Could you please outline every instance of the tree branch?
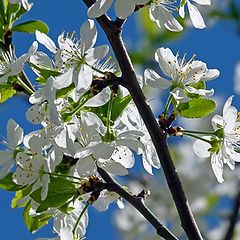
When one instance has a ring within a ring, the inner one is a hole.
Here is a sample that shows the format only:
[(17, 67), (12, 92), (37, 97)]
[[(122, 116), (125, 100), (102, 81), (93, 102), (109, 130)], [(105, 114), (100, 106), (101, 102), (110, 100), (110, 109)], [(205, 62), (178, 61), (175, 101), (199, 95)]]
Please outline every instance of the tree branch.
[(157, 234), (161, 237), (167, 240), (177, 240), (177, 238), (160, 222), (146, 206), (142, 200), (142, 198), (132, 195), (121, 187), (115, 180), (111, 178), (111, 177), (107, 172), (102, 169), (98, 167), (98, 172), (100, 175), (105, 181), (107, 184), (106, 190), (115, 192), (130, 203), (133, 206), (143, 215), (148, 222), (152, 224), (152, 225), (156, 230)]
[(224, 238), (222, 239), (225, 240), (232, 240), (234, 235), (234, 231), (236, 224), (238, 220), (240, 205), (240, 186), (237, 188), (239, 188), (238, 192), (234, 200), (234, 203), (232, 213), (230, 217), (229, 226), (226, 232), (226, 234)]
[[(182, 226), (187, 235), (190, 240), (201, 240), (203, 239), (194, 218), (184, 191), (178, 174), (171, 157), (168, 148), (166, 141), (166, 137), (161, 130), (149, 106), (146, 101), (138, 82), (132, 63), (125, 47), (121, 35), (121, 29), (113, 22), (110, 19), (106, 14), (96, 19), (105, 33), (111, 45), (122, 72), (122, 76), (124, 80), (124, 85), (129, 91), (138, 110), (141, 115), (150, 135), (161, 163), (167, 182), (175, 203), (178, 212), (180, 217)], [(85, 4), (89, 7), (95, 2), (92, 0), (83, 0)]]

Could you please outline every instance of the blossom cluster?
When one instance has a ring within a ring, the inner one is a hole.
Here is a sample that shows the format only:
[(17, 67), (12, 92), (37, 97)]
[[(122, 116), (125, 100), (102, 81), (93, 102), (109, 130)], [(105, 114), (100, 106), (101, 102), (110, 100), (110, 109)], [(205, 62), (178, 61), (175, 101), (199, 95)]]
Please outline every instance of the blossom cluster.
[[(174, 10), (179, 13), (180, 18), (185, 18), (185, 8), (187, 7), (190, 17), (194, 27), (201, 29), (206, 27), (206, 26), (200, 12), (194, 4), (189, 0), (182, 0), (178, 2), (171, 0), (115, 0), (117, 1), (109, 0), (97, 0), (88, 10), (88, 18), (96, 18), (101, 16), (106, 13), (107, 13), (114, 1), (114, 7), (117, 17), (124, 20), (140, 8), (147, 7), (149, 6), (149, 16), (151, 20), (157, 24), (160, 28), (164, 27), (171, 31), (182, 31), (183, 28), (176, 18), (172, 15)], [(211, 0), (191, 0), (199, 5), (210, 6), (211, 4)]]
[[(16, 193), (13, 203), (13, 207), (25, 207), (24, 214), (26, 222), (35, 222), (28, 226), (31, 232), (36, 231), (54, 217), (54, 231), (57, 235), (56, 239), (72, 240), (84, 238), (88, 221), (87, 207), (92, 206), (101, 211), (105, 211), (111, 203), (116, 202), (120, 209), (124, 208), (121, 196), (109, 190), (106, 183), (99, 173), (100, 169), (111, 175), (124, 176), (134, 167), (136, 159), (141, 159), (145, 171), (152, 175), (154, 168), (160, 169), (160, 162), (147, 129), (127, 89), (121, 85), (122, 75), (116, 64), (108, 58), (109, 49), (107, 45), (95, 46), (98, 35), (94, 20), (88, 19), (80, 29), (80, 38), (75, 34), (61, 34), (56, 44), (47, 34), (37, 30), (35, 33), (36, 39), (26, 54), (16, 58), (13, 47), (0, 51), (0, 84), (8, 86), (18, 83), (31, 95), (29, 99), (31, 106), (26, 113), (26, 119), (38, 129), (26, 134), (14, 119), (9, 119), (7, 126), (7, 137), (4, 143), (6, 150), (0, 150), (0, 179), (10, 184)], [(222, 116), (216, 114), (212, 119), (213, 132), (199, 132), (172, 126), (177, 117), (194, 118), (204, 117), (215, 111), (215, 103), (211, 98), (215, 89), (205, 89), (208, 81), (216, 79), (220, 74), (217, 69), (209, 69), (203, 61), (196, 60), (195, 55), (187, 61), (186, 54), (181, 58), (168, 48), (161, 47), (155, 51), (155, 59), (159, 66), (161, 73), (149, 68), (144, 71), (143, 77), (139, 77), (140, 88), (149, 87), (169, 90), (169, 96), (163, 112), (156, 121), (164, 134), (179, 136), (190, 136), (198, 139), (193, 145), (194, 152), (201, 157), (210, 157), (212, 168), (218, 182), (223, 183), (223, 167), (225, 163), (233, 170), (236, 162), (240, 161), (240, 124), (238, 110), (231, 105), (233, 97), (228, 98), (224, 106)], [(97, 0), (88, 10), (88, 17), (96, 18), (106, 13), (113, 4), (118, 18), (124, 19), (140, 8), (149, 7), (150, 18), (160, 27), (165, 27), (172, 31), (181, 31), (182, 27), (172, 14), (175, 8), (181, 17), (185, 17), (186, 6), (194, 26), (198, 28), (206, 27), (199, 10), (188, 0), (180, 0), (178, 10), (172, 0)], [(25, 63), (29, 65), (37, 76), (36, 81), (41, 86), (36, 90), (20, 79)], [(17, 1), (9, 0), (10, 4), (18, 4), (27, 11), (33, 6), (26, 0)], [(191, 0), (201, 5), (211, 5), (211, 0)], [(51, 53), (51, 56), (37, 49), (40, 43)]]
[[(127, 90), (122, 87), (111, 84), (103, 88), (97, 84), (99, 80), (109, 82), (112, 77), (117, 78), (118, 70), (115, 66), (104, 59), (108, 52), (108, 46), (105, 45), (94, 47), (97, 36), (97, 31), (93, 20), (87, 20), (80, 29), (80, 37), (61, 34), (58, 38), (58, 46), (44, 33), (36, 31), (36, 40), (28, 53), (16, 60), (9, 61), (7, 67), (11, 70), (4, 74), (1, 80), (7, 83), (9, 76), (15, 76), (22, 70), (24, 62), (28, 61), (33, 70), (38, 76), (38, 81), (43, 85), (30, 96), (29, 100), (32, 105), (26, 112), (26, 119), (40, 129), (24, 135), (23, 129), (12, 119), (8, 120), (6, 145), (7, 149), (0, 151), (1, 166), (0, 171), (1, 178), (10, 178), (21, 189), (27, 189), (27, 194), (19, 200), (16, 206), (28, 206), (30, 218), (39, 218), (43, 216), (53, 216), (55, 220), (54, 229), (61, 239), (72, 239), (75, 233), (80, 237), (84, 236), (88, 220), (86, 206), (92, 205), (100, 211), (105, 211), (110, 203), (116, 201), (121, 209), (123, 204), (119, 195), (113, 192), (107, 191), (103, 181), (98, 174), (98, 167), (111, 174), (122, 176), (128, 174), (128, 169), (133, 167), (135, 163), (135, 158), (138, 154), (142, 158), (143, 166), (148, 173), (152, 174), (152, 168), (160, 168), (160, 163), (147, 130), (136, 108), (131, 102), (131, 98)], [(38, 44), (44, 45), (53, 55), (52, 59), (46, 54), (37, 50)], [(51, 200), (54, 194), (59, 194), (59, 199)], [(68, 235), (72, 237), (62, 237)], [(62, 192), (66, 190), (66, 194)]]

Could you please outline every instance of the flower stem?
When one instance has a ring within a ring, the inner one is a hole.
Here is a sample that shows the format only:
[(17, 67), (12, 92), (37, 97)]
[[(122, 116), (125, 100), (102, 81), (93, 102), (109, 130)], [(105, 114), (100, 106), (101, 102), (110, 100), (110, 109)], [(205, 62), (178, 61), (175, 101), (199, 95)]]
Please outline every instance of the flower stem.
[(183, 132), (184, 135), (195, 138), (208, 143), (211, 144), (211, 141), (195, 135), (194, 134), (186, 133)]
[(111, 120), (112, 108), (113, 102), (113, 98), (111, 95), (111, 97), (108, 104), (107, 117), (107, 132), (110, 133), (111, 133)]
[(167, 113), (173, 98), (174, 97), (170, 94), (166, 103), (166, 104), (163, 114), (165, 118), (167, 115)]
[(87, 209), (90, 205), (90, 203), (87, 203), (80, 214), (78, 218), (72, 231), (74, 239), (74, 240), (78, 240), (76, 231), (79, 223), (80, 223), (80, 221), (83, 215), (86, 211)]
[(20, 79), (19, 77), (18, 80), (19, 83), (30, 95), (34, 93), (34, 91), (28, 86), (27, 85), (27, 84)]
[(101, 74), (106, 75), (106, 73), (93, 66), (89, 65), (91, 64), (86, 63), (84, 63), (95, 71)]
[(77, 177), (65, 174), (54, 173), (50, 173), (52, 176), (61, 177), (67, 178), (65, 177), (75, 179), (81, 181), (82, 179)]
[(182, 134), (187, 133), (193, 133), (200, 134), (211, 135), (215, 135), (215, 133), (214, 132), (210, 132), (198, 131), (187, 130), (184, 129), (180, 131), (184, 133)]

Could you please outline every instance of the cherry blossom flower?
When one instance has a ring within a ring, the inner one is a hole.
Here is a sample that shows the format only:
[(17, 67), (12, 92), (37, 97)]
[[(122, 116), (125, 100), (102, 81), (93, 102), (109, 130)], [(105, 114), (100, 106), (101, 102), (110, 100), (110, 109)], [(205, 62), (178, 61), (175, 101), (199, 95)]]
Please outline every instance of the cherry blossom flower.
[[(149, 1), (147, 0), (130, 0), (132, 1), (126, 0), (116, 0), (115, 3), (114, 7), (116, 14), (119, 18), (124, 19), (131, 15), (134, 11), (136, 6), (139, 5), (145, 4)], [(107, 12), (111, 6), (113, 2), (113, 0), (98, 0), (89, 8), (88, 13), (88, 17), (91, 18), (95, 18), (99, 17)]]
[(23, 130), (13, 119), (9, 119), (7, 125), (7, 139), (8, 140), (4, 141), (4, 144), (7, 148), (7, 150), (0, 150), (0, 179), (5, 177), (14, 164), (14, 160), (17, 148), (22, 143), (23, 139)]
[[(84, 209), (84, 204), (79, 201), (80, 200), (75, 200), (73, 204), (72, 202), (69, 206), (70, 207), (75, 208), (67, 214), (63, 213), (61, 213), (57, 214), (54, 220), (54, 228), (53, 226), (54, 231), (60, 235), (60, 240), (73, 240), (73, 230), (78, 219), (80, 214), (81, 214)], [(88, 224), (88, 215), (87, 211), (84, 211), (83, 215), (81, 217), (80, 221), (77, 226), (76, 231), (76, 233), (80, 239), (83, 238), (86, 232), (86, 228)], [(63, 237), (65, 236), (66, 238)]]
[(162, 77), (152, 69), (146, 69), (144, 73), (146, 84), (154, 88), (159, 88), (166, 89), (171, 87), (171, 93), (177, 102), (178, 103), (182, 103), (187, 102), (191, 100), (185, 92), (197, 94), (201, 96), (212, 96), (215, 90), (196, 89), (193, 85), (201, 81), (207, 81), (215, 79), (219, 76), (219, 71), (216, 69), (208, 69), (205, 63), (201, 61), (195, 61), (193, 56), (187, 63), (184, 55), (183, 59), (178, 59), (178, 53), (175, 57), (172, 52), (169, 48), (159, 48), (155, 53), (155, 60), (158, 62), (159, 66), (163, 73), (167, 78)]
[[(200, 12), (199, 11), (196, 6), (192, 4), (190, 0), (181, 0), (179, 11), (180, 16), (183, 18), (185, 17), (185, 4), (187, 5), (190, 17), (193, 24), (195, 28), (197, 28), (201, 29), (206, 27), (206, 26)], [(191, 0), (193, 1), (200, 5), (211, 5), (211, 0)]]
[(224, 105), (223, 110), (223, 116), (215, 115), (212, 119), (212, 125), (215, 132), (217, 136), (211, 139), (209, 136), (204, 137), (207, 141), (196, 140), (193, 146), (194, 151), (198, 156), (203, 157), (211, 157), (211, 162), (212, 168), (217, 179), (221, 183), (224, 181), (223, 176), (223, 165), (226, 164), (230, 167), (231, 170), (234, 170), (235, 166), (235, 162), (240, 162), (240, 155), (239, 151), (240, 145), (240, 125), (238, 113), (237, 109), (231, 105), (233, 99), (233, 95), (227, 99)]
[(2, 50), (0, 50), (0, 83), (4, 83), (7, 82), (8, 78), (9, 77), (18, 75), (22, 70), (24, 66), (24, 63), (37, 51), (38, 45), (36, 41), (34, 41), (32, 45), (29, 49), (28, 53), (24, 54), (18, 58), (16, 59), (15, 55), (11, 47), (9, 50), (9, 52), (5, 52)]
[(169, 30), (178, 32), (183, 30), (183, 28), (178, 21), (174, 18), (172, 14), (172, 10), (174, 7), (172, 6), (173, 2), (174, 1), (168, 0), (156, 0), (152, 2), (149, 9), (149, 13), (150, 19), (156, 23), (160, 28), (165, 27)]
[(35, 135), (31, 135), (33, 136), (29, 140), (29, 145), (31, 152), (19, 152), (16, 157), (17, 168), (13, 175), (13, 180), (16, 184), (26, 186), (33, 184), (33, 189), (38, 189), (42, 186), (41, 197), (43, 201), (47, 196), (49, 180), (49, 175), (48, 173), (52, 172), (54, 167), (50, 164), (48, 158), (43, 155), (43, 151), (42, 147), (43, 143), (40, 137)]
[[(75, 83), (77, 91), (84, 91), (90, 87), (91, 83), (89, 79), (93, 72), (92, 66), (101, 60), (100, 59), (104, 58), (108, 52), (109, 48), (107, 45), (104, 45), (93, 48), (97, 38), (97, 30), (93, 20), (87, 20), (82, 26), (80, 30), (80, 40), (76, 39), (75, 34), (73, 38), (64, 36), (63, 34), (58, 37), (59, 48), (57, 48), (55, 44), (46, 34), (36, 31), (36, 37), (37, 41), (44, 45), (47, 49), (55, 54), (56, 65), (59, 70), (63, 71), (63, 75), (59, 77), (62, 80), (55, 81), (54, 86), (57, 89), (64, 88), (64, 83), (67, 87), (73, 82)], [(44, 55), (37, 61), (42, 60), (47, 61), (49, 66), (49, 60)], [(33, 62), (38, 60), (33, 58)]]

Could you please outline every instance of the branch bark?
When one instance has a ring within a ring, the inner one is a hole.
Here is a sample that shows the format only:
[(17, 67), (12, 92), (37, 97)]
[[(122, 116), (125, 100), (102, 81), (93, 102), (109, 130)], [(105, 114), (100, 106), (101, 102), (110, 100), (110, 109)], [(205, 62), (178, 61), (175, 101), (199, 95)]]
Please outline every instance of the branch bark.
[(98, 167), (98, 172), (100, 175), (105, 181), (107, 184), (106, 190), (115, 192), (130, 203), (133, 206), (143, 215), (148, 222), (152, 224), (152, 225), (156, 230), (157, 234), (161, 237), (167, 240), (177, 240), (177, 238), (159, 221), (147, 207), (144, 203), (142, 199), (142, 198), (132, 195), (121, 187), (107, 172), (102, 169)]
[[(125, 47), (121, 36), (122, 28), (118, 26), (106, 15), (103, 15), (96, 19), (105, 33), (112, 48), (121, 70), (124, 81), (124, 86), (128, 89), (149, 132), (162, 166), (170, 190), (180, 217), (182, 226), (187, 235), (190, 240), (203, 240), (189, 205), (187, 198), (185, 194), (177, 171), (175, 167), (169, 152), (166, 140), (166, 135), (163, 134), (144, 96), (138, 83), (136, 75), (130, 58)], [(89, 7), (95, 2), (92, 0), (82, 0)]]

